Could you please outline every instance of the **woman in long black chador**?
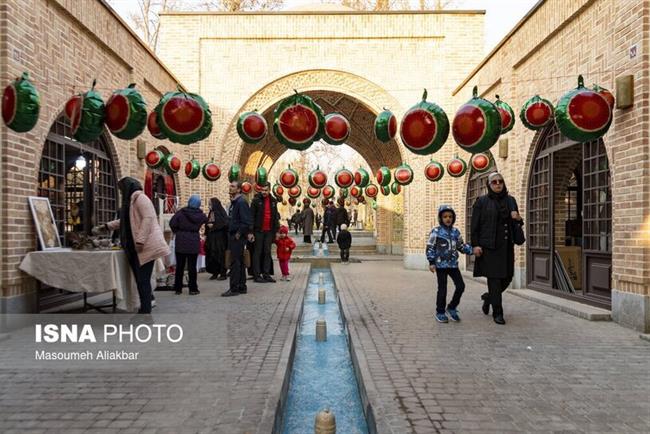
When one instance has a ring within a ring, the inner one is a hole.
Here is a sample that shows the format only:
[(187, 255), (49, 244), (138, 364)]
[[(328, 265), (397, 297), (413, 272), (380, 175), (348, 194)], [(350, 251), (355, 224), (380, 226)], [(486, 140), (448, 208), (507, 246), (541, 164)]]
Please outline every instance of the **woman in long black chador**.
[(227, 214), (219, 199), (215, 197), (210, 199), (210, 211), (208, 217), (206, 247), (206, 270), (213, 275), (209, 279), (225, 280), (227, 277), (227, 267), (225, 263), (225, 256), (228, 245), (228, 227), (229, 219)]

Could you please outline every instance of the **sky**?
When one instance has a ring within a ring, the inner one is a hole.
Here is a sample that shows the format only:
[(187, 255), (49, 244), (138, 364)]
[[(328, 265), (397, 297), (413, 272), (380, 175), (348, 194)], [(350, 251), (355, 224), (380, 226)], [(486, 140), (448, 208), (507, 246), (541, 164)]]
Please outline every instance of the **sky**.
[[(515, 25), (539, 0), (458, 0), (458, 5), (457, 9), (478, 9), (486, 11), (485, 22), (485, 41), (484, 52), (487, 54)], [(130, 12), (137, 12), (138, 4), (137, 0), (108, 0), (112, 7), (129, 23), (128, 16)], [(321, 2), (315, 0), (285, 0), (283, 9), (287, 9)], [(416, 3), (418, 0), (410, 0)]]

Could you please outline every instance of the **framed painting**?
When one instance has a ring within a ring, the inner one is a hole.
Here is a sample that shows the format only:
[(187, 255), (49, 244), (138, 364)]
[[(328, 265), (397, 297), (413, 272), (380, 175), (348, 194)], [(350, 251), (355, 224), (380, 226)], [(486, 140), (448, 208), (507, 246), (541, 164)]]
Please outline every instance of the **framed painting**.
[(62, 247), (58, 231), (48, 197), (42, 197), (30, 196), (28, 199), (32, 215), (35, 225), (40, 245), (42, 250), (62, 249)]

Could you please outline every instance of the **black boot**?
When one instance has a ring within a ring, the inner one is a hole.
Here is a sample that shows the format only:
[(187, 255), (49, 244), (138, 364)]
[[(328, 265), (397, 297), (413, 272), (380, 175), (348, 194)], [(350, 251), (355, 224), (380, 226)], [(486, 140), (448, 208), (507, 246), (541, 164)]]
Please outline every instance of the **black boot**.
[(485, 315), (488, 315), (489, 313), (490, 308), (489, 295), (488, 293), (485, 293), (481, 295), (481, 299), (483, 300), (482, 310)]
[(498, 315), (494, 316), (494, 322), (501, 325), (505, 325), (506, 323), (504, 319), (503, 315)]
[(239, 292), (230, 290), (227, 291), (221, 294), (222, 297), (226, 297), (235, 296), (239, 295)]

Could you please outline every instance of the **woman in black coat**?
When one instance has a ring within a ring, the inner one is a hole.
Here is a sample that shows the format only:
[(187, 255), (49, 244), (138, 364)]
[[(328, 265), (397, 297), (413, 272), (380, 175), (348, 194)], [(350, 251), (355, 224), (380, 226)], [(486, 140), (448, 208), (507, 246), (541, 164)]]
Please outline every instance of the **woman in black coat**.
[(483, 312), (487, 315), (492, 305), (494, 321), (499, 324), (505, 324), (502, 305), (502, 293), (511, 283), (514, 273), (514, 252), (513, 231), (514, 225), (519, 225), (523, 223), (518, 211), (518, 207), (515, 199), (509, 195), (503, 177), (497, 172), (493, 172), (488, 177), (488, 193), (478, 198), (474, 204), (471, 222), (471, 241), (476, 259), (474, 267), (474, 276), (482, 276), (487, 278), (488, 292), (482, 295), (483, 305)]
[(225, 262), (225, 255), (228, 245), (228, 229), (229, 219), (227, 213), (217, 197), (210, 199), (210, 210), (206, 227), (207, 231), (206, 248), (206, 270), (213, 275), (209, 279), (226, 280), (227, 268)]
[(198, 295), (199, 293), (197, 282), (197, 261), (200, 245), (200, 237), (199, 232), (201, 227), (207, 222), (207, 216), (200, 210), (201, 200), (198, 195), (192, 195), (188, 202), (188, 206), (177, 211), (170, 221), (170, 227), (175, 235), (175, 254), (177, 263), (176, 268), (174, 289), (176, 294), (182, 294), (182, 284), (185, 265), (187, 262), (189, 279), (188, 286), (190, 295)]

